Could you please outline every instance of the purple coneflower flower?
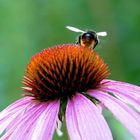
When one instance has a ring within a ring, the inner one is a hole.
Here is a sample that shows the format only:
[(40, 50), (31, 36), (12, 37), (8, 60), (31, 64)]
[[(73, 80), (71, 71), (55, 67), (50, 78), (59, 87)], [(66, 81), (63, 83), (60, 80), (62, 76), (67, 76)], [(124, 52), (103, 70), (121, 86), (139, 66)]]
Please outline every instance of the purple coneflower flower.
[(114, 116), (118, 120), (126, 127), (135, 138), (136, 140), (140, 140), (140, 87), (126, 83), (111, 80), (107, 80), (109, 73), (108, 67), (100, 57), (100, 56), (93, 51), (77, 45), (73, 45), (62, 45), (43, 50), (41, 53), (35, 55), (31, 60), (27, 67), (23, 82), (25, 86), (23, 91), (26, 91), (25, 97), (17, 101), (5, 109), (0, 114), (0, 128), (1, 140), (52, 140), (55, 129), (61, 136), (61, 122), (65, 121), (69, 137), (70, 140), (113, 140), (112, 135), (108, 125), (102, 113), (102, 109), (105, 108), (109, 110)]

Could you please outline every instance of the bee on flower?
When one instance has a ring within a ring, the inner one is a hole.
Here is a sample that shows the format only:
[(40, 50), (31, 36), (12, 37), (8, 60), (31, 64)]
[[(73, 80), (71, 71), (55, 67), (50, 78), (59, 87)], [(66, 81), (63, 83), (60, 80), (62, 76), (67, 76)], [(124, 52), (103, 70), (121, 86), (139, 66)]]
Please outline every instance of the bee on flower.
[(82, 46), (90, 49), (94, 49), (97, 45), (99, 42), (99, 41), (98, 37), (101, 36), (107, 36), (107, 32), (101, 32), (95, 33), (97, 32), (89, 30), (87, 31), (83, 31), (77, 28), (70, 26), (66, 26), (66, 28), (72, 31), (82, 33), (78, 38), (77, 44), (81, 45)]
[[(16, 101), (1, 112), (0, 113), (0, 128), (1, 140), (52, 140), (55, 130), (60, 137), (63, 133), (61, 130), (61, 125), (65, 120), (69, 139), (72, 140), (113, 140), (112, 134), (108, 124), (103, 115), (101, 110), (105, 109), (109, 110), (114, 116), (118, 120), (126, 127), (136, 140), (140, 140), (140, 87), (131, 84), (108, 79), (107, 79), (110, 73), (109, 68), (100, 56), (92, 49), (87, 48), (94, 48), (98, 43), (98, 36), (102, 34), (92, 32), (91, 34), (88, 32), (81, 32), (84, 33), (80, 36), (78, 44), (71, 44), (57, 45), (51, 48), (44, 50), (33, 56), (27, 66), (23, 81), (24, 86), (23, 89), (25, 92), (24, 97)], [(90, 39), (90, 35), (95, 37)], [(103, 37), (106, 33), (102, 33)], [(71, 28), (71, 30), (77, 30)]]

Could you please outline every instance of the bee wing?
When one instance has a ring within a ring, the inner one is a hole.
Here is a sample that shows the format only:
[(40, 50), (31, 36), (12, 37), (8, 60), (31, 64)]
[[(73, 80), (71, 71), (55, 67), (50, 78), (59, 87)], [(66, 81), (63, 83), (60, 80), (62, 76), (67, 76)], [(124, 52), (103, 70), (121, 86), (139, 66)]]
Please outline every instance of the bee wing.
[(66, 28), (72, 31), (77, 32), (83, 33), (85, 32), (77, 28), (70, 26), (66, 26)]
[(97, 35), (100, 36), (107, 36), (107, 32), (98, 32)]

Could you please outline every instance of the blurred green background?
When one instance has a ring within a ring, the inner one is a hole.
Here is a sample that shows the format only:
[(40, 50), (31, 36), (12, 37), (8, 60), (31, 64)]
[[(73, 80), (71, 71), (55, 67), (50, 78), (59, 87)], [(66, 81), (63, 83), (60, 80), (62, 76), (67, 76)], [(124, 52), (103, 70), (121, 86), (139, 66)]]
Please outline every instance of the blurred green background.
[[(78, 34), (70, 31), (64, 27), (68, 25), (79, 28), (83, 30), (88, 29), (92, 29), (98, 31), (107, 31), (109, 36), (100, 39), (100, 43), (96, 49), (97, 52), (104, 58), (105, 62), (109, 65), (111, 72), (110, 78), (116, 80), (128, 82), (138, 85), (140, 85), (140, 0), (103, 0), (105, 1), (97, 0), (74, 0), (76, 1), (61, 0), (0, 0), (0, 110), (4, 109), (8, 105), (14, 101), (20, 98), (23, 91), (21, 90), (23, 77), (26, 66), (28, 64), (31, 57), (43, 49), (57, 44), (74, 43), (75, 39)], [(128, 134), (127, 130), (123, 127), (113, 118), (109, 112), (105, 112), (105, 115), (111, 128), (115, 140), (131, 140), (133, 139), (130, 134)], [(55, 140), (61, 139), (56, 136), (55, 135)], [(60, 140), (67, 139), (65, 136)]]

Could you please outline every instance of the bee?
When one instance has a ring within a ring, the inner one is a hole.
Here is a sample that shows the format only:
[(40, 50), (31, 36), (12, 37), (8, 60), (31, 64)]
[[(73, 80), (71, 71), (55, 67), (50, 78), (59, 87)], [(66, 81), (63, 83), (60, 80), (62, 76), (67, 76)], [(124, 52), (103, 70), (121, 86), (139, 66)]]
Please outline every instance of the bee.
[(83, 34), (79, 35), (78, 39), (77, 44), (79, 44), (84, 47), (91, 49), (94, 49), (97, 45), (99, 42), (98, 36), (107, 36), (107, 32), (97, 32), (97, 33), (94, 31), (89, 31), (91, 30), (87, 31), (83, 31), (77, 28), (69, 26), (66, 26), (66, 28), (70, 30), (75, 32), (79, 32)]

